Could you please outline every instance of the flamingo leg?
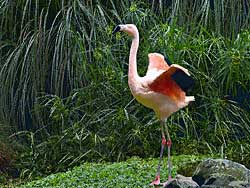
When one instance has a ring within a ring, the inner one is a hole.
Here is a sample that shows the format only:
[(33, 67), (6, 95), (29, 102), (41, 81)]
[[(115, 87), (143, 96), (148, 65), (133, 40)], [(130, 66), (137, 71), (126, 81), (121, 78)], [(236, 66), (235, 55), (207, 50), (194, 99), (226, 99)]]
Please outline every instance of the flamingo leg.
[(168, 126), (164, 124), (166, 132), (167, 137), (167, 141), (166, 143), (168, 150), (168, 159), (167, 163), (168, 171), (168, 180), (166, 182), (162, 183), (163, 187), (167, 187), (172, 181), (173, 180), (172, 177), (172, 170), (171, 157), (170, 153), (171, 149), (171, 146), (172, 144), (168, 128)]
[(157, 169), (156, 177), (155, 180), (149, 185), (159, 185), (160, 183), (160, 171), (162, 159), (163, 153), (165, 148), (166, 142), (164, 131), (164, 123), (165, 122), (161, 121), (161, 127), (162, 141), (160, 155), (160, 157)]
[(170, 153), (172, 143), (170, 137), (169, 130), (168, 132), (168, 127), (164, 122), (164, 126), (166, 131), (167, 139), (166, 143), (168, 150), (168, 160), (167, 164), (168, 170), (168, 181), (165, 182), (160, 185), (164, 185), (162, 186), (165, 187), (169, 184), (171, 183), (172, 179), (172, 167)]
[(168, 163), (167, 161), (168, 165), (167, 165), (168, 167), (168, 181), (171, 181), (172, 177), (172, 170), (171, 157), (170, 155), (172, 143), (169, 132), (168, 128), (169, 127), (165, 124), (164, 123), (167, 137), (167, 143), (166, 143), (168, 150)]

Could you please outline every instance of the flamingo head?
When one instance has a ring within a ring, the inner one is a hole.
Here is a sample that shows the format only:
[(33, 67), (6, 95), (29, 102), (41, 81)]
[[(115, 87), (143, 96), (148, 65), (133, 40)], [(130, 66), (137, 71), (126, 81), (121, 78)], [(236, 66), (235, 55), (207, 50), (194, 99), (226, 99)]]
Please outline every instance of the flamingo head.
[(133, 24), (119, 24), (121, 25), (117, 25), (114, 29), (112, 33), (113, 34), (117, 33), (118, 32), (122, 31), (126, 33), (131, 36), (136, 36), (138, 35), (138, 31), (137, 27)]

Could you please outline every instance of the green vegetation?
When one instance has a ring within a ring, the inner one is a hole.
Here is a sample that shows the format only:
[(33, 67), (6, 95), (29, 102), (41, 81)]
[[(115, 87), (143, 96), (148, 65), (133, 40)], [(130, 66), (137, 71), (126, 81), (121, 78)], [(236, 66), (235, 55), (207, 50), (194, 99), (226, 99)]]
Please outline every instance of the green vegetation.
[[(113, 163), (86, 163), (82, 165), (64, 173), (59, 173), (51, 175), (45, 178), (27, 183), (21, 186), (16, 186), (22, 188), (32, 188), (37, 187), (41, 188), (48, 187), (75, 187), (79, 188), (92, 187), (142, 187), (149, 187), (150, 181), (155, 178), (155, 172), (158, 161), (155, 159), (151, 159), (143, 160), (139, 158), (132, 158), (125, 162)], [(193, 164), (194, 166), (203, 159), (206, 157), (204, 156), (200, 157), (194, 156), (179, 156), (173, 158), (174, 166), (174, 174), (178, 173), (180, 169), (188, 164)], [(167, 176), (166, 171), (162, 170), (162, 176), (161, 174), (162, 181), (167, 180)], [(164, 165), (166, 165), (166, 161), (164, 161)]]
[[(32, 178), (41, 177), (52, 173), (65, 171), (84, 162), (123, 161), (133, 156), (146, 157), (158, 157), (160, 146), (160, 132), (159, 125), (152, 111), (143, 107), (135, 101), (130, 93), (127, 83), (128, 56), (131, 39), (122, 34), (112, 36), (112, 30), (115, 25), (123, 22), (136, 24), (140, 32), (140, 45), (138, 55), (139, 74), (143, 76), (147, 67), (147, 53), (158, 52), (169, 56), (172, 61), (189, 69), (196, 83), (190, 94), (195, 96), (196, 100), (193, 104), (170, 117), (167, 122), (171, 133), (174, 154), (218, 154), (250, 166), (250, 126), (250, 65), (250, 18), (249, 3), (244, 0), (237, 1), (231, 0), (216, 1), (212, 0), (198, 1), (135, 1), (93, 0), (84, 1), (78, 0), (59, 1), (43, 0), (25, 0), (15, 1), (1, 0), (0, 5), (0, 145), (0, 160), (5, 153), (13, 169), (19, 169), (21, 178)], [(11, 145), (13, 152), (7, 155), (6, 149)], [(9, 170), (0, 166), (0, 174)]]

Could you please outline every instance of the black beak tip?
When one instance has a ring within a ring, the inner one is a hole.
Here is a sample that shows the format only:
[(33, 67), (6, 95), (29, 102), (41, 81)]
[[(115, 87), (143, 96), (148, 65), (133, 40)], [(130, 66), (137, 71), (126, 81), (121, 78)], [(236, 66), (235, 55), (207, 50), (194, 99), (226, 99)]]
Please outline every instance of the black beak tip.
[(121, 29), (119, 25), (115, 27), (114, 28), (112, 33), (113, 35), (120, 31), (120, 29)]

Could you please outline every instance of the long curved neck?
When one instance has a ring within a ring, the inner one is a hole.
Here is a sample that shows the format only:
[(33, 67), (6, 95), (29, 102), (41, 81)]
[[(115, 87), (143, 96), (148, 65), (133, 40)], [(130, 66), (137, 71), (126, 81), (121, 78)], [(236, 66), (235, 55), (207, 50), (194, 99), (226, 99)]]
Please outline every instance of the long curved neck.
[(128, 73), (129, 83), (131, 83), (131, 84), (136, 81), (139, 76), (137, 72), (137, 60), (136, 62), (137, 57), (137, 53), (139, 45), (139, 34), (137, 30), (136, 31), (133, 36), (132, 42), (130, 50), (129, 61), (129, 71)]

